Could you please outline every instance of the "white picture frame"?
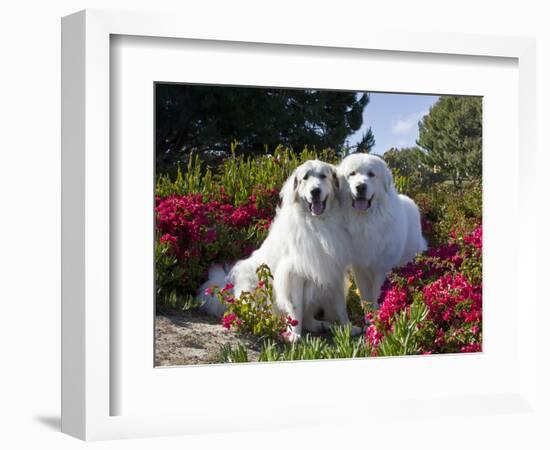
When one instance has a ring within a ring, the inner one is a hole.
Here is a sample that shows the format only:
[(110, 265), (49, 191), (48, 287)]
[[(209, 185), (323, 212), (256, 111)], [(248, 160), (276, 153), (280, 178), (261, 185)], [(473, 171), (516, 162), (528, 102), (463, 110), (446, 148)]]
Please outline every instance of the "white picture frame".
[[(283, 33), (276, 27), (233, 28), (230, 24), (211, 30), (189, 19), (169, 15), (87, 10), (65, 17), (62, 23), (62, 297), (62, 431), (85, 440), (155, 436), (192, 433), (342, 423), (360, 415), (367, 416), (381, 414), (386, 420), (400, 422), (406, 414), (432, 416), (425, 412), (434, 407), (444, 416), (476, 414), (495, 415), (507, 411), (522, 417), (537, 415), (541, 406), (536, 403), (536, 353), (530, 345), (518, 346), (518, 359), (521, 363), (514, 381), (500, 392), (486, 395), (479, 392), (462, 397), (447, 397), (427, 392), (423, 399), (396, 397), (387, 402), (358, 400), (330, 401), (330, 408), (323, 409), (314, 404), (293, 405), (290, 411), (278, 405), (273, 405), (273, 413), (241, 410), (233, 411), (230, 420), (215, 415), (208, 420), (196, 412), (201, 410), (198, 404), (183, 405), (180, 412), (150, 414), (146, 412), (112, 415), (114, 389), (111, 367), (117, 355), (111, 347), (116, 324), (112, 322), (110, 266), (111, 250), (111, 185), (117, 176), (110, 168), (110, 109), (112, 100), (110, 88), (111, 36), (116, 35), (262, 44), (328, 49), (332, 52), (366, 49), (384, 52), (406, 52), (412, 58), (429, 55), (447, 55), (517, 59), (518, 87), (518, 176), (511, 188), (517, 198), (522, 198), (517, 210), (523, 220), (518, 224), (522, 237), (513, 249), (518, 261), (530, 261), (517, 266), (517, 284), (535, 272), (535, 235), (528, 230), (534, 229), (533, 185), (527, 174), (532, 172), (535, 162), (535, 46), (533, 40), (522, 38), (364, 31), (340, 35), (324, 30), (311, 30), (307, 35), (298, 30), (287, 30)], [(536, 342), (536, 330), (523, 312), (518, 311), (516, 326), (520, 342)], [(536, 295), (533, 285), (523, 288), (522, 309), (535, 310)], [(331, 377), (352, 370), (346, 363), (330, 366)], [(296, 363), (292, 369), (294, 373), (307, 370), (307, 364)], [(271, 365), (262, 371), (280, 371), (277, 365)], [(234, 366), (227, 369), (241, 373), (246, 369)], [(487, 424), (498, 429), (498, 422), (487, 420)], [(468, 364), (475, 366), (476, 362), (470, 358)]]

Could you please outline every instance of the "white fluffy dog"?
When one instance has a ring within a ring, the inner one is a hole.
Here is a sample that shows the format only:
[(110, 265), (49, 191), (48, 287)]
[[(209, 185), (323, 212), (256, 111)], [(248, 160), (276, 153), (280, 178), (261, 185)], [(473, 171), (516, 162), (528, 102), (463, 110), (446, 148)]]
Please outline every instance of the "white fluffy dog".
[[(281, 192), (282, 205), (278, 208), (267, 237), (261, 246), (247, 259), (237, 262), (228, 274), (218, 265), (210, 269), (209, 280), (200, 289), (200, 295), (205, 302), (204, 307), (207, 312), (219, 316), (223, 314), (224, 308), (217, 299), (204, 293), (205, 289), (214, 285), (221, 286), (230, 281), (234, 286), (234, 295), (239, 296), (242, 291), (252, 291), (257, 285), (256, 268), (262, 264), (267, 264), (273, 273), (274, 307), (276, 313), (288, 315), (299, 322), (290, 331), (289, 340), (293, 342), (301, 338), (302, 329), (317, 332), (324, 330), (334, 321), (343, 325), (349, 324), (345, 301), (344, 276), (350, 253), (347, 235), (342, 223), (343, 217), (339, 194), (339, 184), (335, 169), (332, 165), (316, 160), (310, 160), (299, 166), (283, 185)], [(322, 309), (325, 321), (318, 320), (314, 317)], [(354, 332), (361, 331), (354, 326)]]
[(373, 302), (377, 308), (382, 285), (388, 272), (395, 267), (408, 263), (419, 253), (426, 249), (426, 242), (422, 235), (419, 210), (416, 204), (407, 196), (397, 194), (391, 173), (383, 159), (372, 155), (357, 153), (344, 158), (338, 167), (338, 171), (342, 190), (342, 200), (347, 214), (346, 227), (349, 232), (351, 240), (353, 274), (362, 300)]

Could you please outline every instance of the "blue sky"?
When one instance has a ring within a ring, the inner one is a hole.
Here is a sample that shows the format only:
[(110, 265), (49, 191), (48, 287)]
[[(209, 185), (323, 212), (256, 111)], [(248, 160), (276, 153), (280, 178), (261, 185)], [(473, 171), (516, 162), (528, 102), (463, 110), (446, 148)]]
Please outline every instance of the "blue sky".
[(428, 112), (430, 107), (436, 102), (439, 96), (429, 95), (403, 94), (377, 93), (371, 93), (369, 103), (364, 111), (362, 128), (349, 138), (350, 145), (357, 143), (370, 125), (376, 142), (372, 153), (382, 154), (387, 150), (393, 147), (400, 148), (414, 146), (418, 137), (418, 121)]

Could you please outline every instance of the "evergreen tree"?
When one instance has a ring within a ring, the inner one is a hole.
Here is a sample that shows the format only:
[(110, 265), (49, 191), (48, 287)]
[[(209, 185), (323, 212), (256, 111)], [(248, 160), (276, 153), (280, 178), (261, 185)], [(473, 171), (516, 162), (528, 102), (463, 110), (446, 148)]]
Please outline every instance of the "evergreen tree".
[[(156, 84), (156, 153), (157, 173), (172, 172), (180, 162), (184, 166), (191, 152), (199, 152), (202, 159), (214, 163), (229, 155), (231, 142), (239, 141), (238, 152), (252, 155), (274, 150), (279, 144), (299, 150), (306, 146), (319, 149), (330, 147), (336, 149), (342, 148), (347, 137), (362, 127), (363, 112), (369, 101), (368, 94), (351, 92), (308, 89), (285, 89), (169, 84)], [(365, 146), (374, 141), (371, 130), (370, 135), (365, 142)]]
[(455, 186), (460, 186), (464, 180), (481, 177), (482, 171), (482, 101), (481, 97), (443, 96), (430, 108), (430, 113), (419, 122), (419, 137), (417, 144), (425, 151), (424, 162), (438, 172), (452, 180)]
[(370, 153), (372, 150), (376, 142), (371, 127), (368, 128), (368, 129), (363, 135), (360, 141), (358, 142), (357, 147), (357, 152)]

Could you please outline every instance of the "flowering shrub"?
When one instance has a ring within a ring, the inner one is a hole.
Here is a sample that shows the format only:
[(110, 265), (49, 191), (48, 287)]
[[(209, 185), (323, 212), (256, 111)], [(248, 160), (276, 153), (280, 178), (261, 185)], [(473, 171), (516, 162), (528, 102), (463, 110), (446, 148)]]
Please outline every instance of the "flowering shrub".
[(477, 227), (481, 220), (482, 214), (482, 185), (480, 179), (466, 183), (462, 189), (456, 189), (451, 185), (443, 183), (436, 184), (427, 189), (417, 190), (418, 186), (407, 194), (414, 198), (422, 213), (422, 226), (423, 232), (433, 246), (445, 243), (450, 233), (467, 234)]
[(155, 205), (156, 227), (156, 303), (161, 309), (178, 307), (182, 300), (194, 295), (206, 276), (208, 268), (214, 263), (225, 262), (229, 263), (246, 257), (261, 244), (267, 233), (279, 201), (279, 189), (292, 170), (304, 161), (318, 156), (326, 160), (335, 159), (332, 151), (326, 150), (318, 154), (307, 149), (297, 153), (280, 147), (271, 155), (248, 159), (241, 156), (227, 159), (215, 174), (208, 168), (204, 168), (197, 154), (191, 158), (185, 174), (180, 171), (174, 181), (163, 175), (157, 180)]
[(384, 284), (380, 300), (381, 306), (377, 312), (367, 314), (365, 318), (368, 325), (365, 336), (367, 343), (374, 355), (395, 354), (395, 345), (389, 345), (395, 338), (399, 328), (412, 330), (407, 339), (408, 346), (404, 354), (430, 353), (469, 352), (481, 351), (482, 335), (482, 273), (481, 269), (482, 229), (481, 225), (462, 237), (453, 232), (448, 243), (429, 250), (401, 269), (394, 270)]
[(258, 286), (251, 292), (243, 291), (239, 297), (234, 297), (232, 291), (233, 285), (229, 284), (222, 288), (217, 287), (207, 288), (206, 295), (216, 295), (219, 301), (227, 307), (222, 320), (222, 326), (227, 329), (232, 329), (239, 332), (247, 332), (257, 336), (273, 338), (284, 338), (288, 336), (290, 326), (296, 326), (298, 321), (289, 316), (285, 317), (274, 314), (273, 309), (273, 290), (271, 282), (273, 277), (268, 265), (262, 265), (257, 268)]
[[(232, 297), (230, 286), (216, 290), (215, 294), (228, 306), (221, 325), (228, 329), (277, 339), (262, 350), (263, 360), (273, 360), (482, 351), (482, 272), (481, 181), (472, 181), (460, 189), (444, 183), (437, 183), (426, 189), (407, 176), (396, 173), (395, 179), (399, 190), (414, 198), (422, 212), (422, 228), (430, 243), (430, 248), (413, 262), (390, 273), (383, 287), (378, 311), (368, 311), (351, 288), (348, 304), (349, 317), (355, 325), (366, 323), (365, 333), (361, 338), (339, 337), (343, 331), (333, 330), (332, 340), (305, 337), (303, 343), (290, 346), (280, 343), (295, 319), (273, 315), (271, 283), (268, 268), (260, 268), (258, 285), (253, 292), (244, 293), (238, 298)], [(192, 297), (206, 278), (208, 268), (215, 263), (229, 263), (248, 256), (265, 238), (279, 200), (279, 189), (292, 170), (305, 160), (317, 157), (336, 163), (334, 152), (328, 150), (318, 153), (305, 149), (300, 154), (280, 147), (273, 154), (251, 158), (232, 156), (214, 170), (204, 166), (197, 155), (191, 157), (186, 172), (179, 172), (174, 181), (163, 175), (157, 179), (155, 206), (156, 230), (156, 298), (158, 307), (179, 308), (193, 307)], [(227, 350), (233, 359), (244, 359), (242, 348), (235, 355)]]
[(179, 195), (173, 194), (164, 198), (156, 197), (157, 246), (156, 263), (157, 302), (163, 304), (168, 301), (167, 295), (179, 297), (195, 294), (198, 287), (203, 280), (208, 267), (215, 262), (236, 260), (247, 256), (264, 238), (271, 221), (272, 209), (265, 206), (256, 206), (268, 204), (277, 193), (257, 190), (258, 194), (250, 195), (248, 203), (234, 207), (220, 192), (221, 200), (207, 200), (200, 194)]

